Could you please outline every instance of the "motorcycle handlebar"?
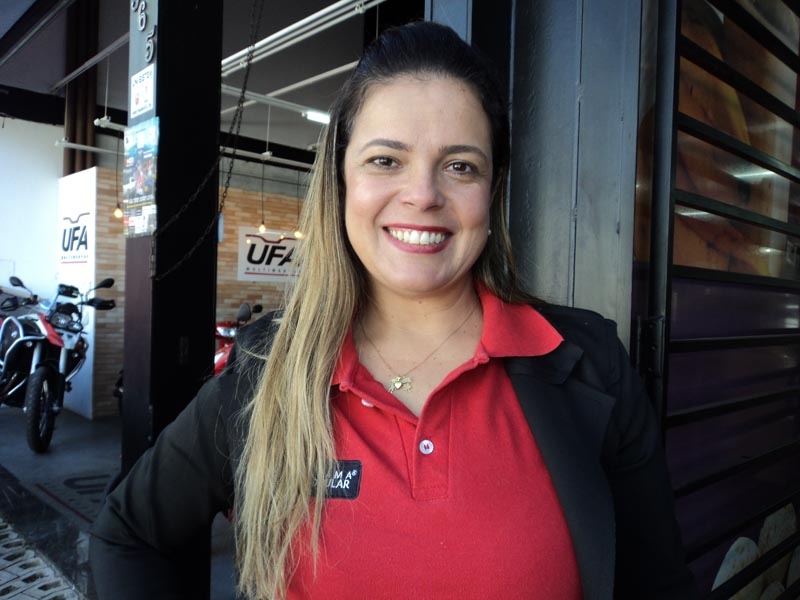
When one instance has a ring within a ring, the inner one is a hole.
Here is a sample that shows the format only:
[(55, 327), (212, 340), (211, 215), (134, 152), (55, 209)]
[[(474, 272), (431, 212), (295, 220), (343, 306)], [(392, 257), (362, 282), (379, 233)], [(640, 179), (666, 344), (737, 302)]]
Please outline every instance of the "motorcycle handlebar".
[(84, 304), (92, 307), (98, 310), (110, 310), (116, 307), (116, 303), (114, 299), (105, 299), (97, 297), (93, 297), (85, 302)]
[(10, 295), (2, 300), (0, 303), (0, 310), (7, 311), (13, 311), (26, 306), (38, 304), (38, 297), (35, 295), (28, 297), (22, 297)]
[[(11, 298), (3, 299), (0, 305), (0, 310), (12, 311), (25, 306), (40, 304), (40, 298), (28, 289), (18, 277), (12, 275), (9, 280), (13, 287), (21, 287), (31, 294), (27, 297), (14, 296)], [(115, 282), (113, 278), (106, 278), (82, 295), (76, 286), (60, 283), (57, 288), (56, 299), (60, 296), (72, 298), (79, 298), (84, 297), (96, 289), (109, 288), (113, 286)], [(94, 297), (79, 303), (90, 306), (98, 310), (110, 310), (116, 307), (115, 300)], [(42, 300), (42, 308), (48, 310), (55, 310), (59, 304), (56, 300), (51, 303)]]

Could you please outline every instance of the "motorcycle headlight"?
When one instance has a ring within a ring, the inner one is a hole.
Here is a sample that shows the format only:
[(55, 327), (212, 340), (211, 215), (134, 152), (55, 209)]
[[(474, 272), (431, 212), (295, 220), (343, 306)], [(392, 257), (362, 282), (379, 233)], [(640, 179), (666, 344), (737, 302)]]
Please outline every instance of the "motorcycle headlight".
[(222, 337), (231, 338), (235, 337), (237, 331), (237, 327), (233, 326), (216, 326), (217, 335)]
[(72, 323), (70, 316), (64, 313), (56, 312), (51, 315), (49, 319), (51, 324), (55, 327), (64, 329), (68, 329)]
[(68, 325), (67, 324), (67, 329), (72, 332), (78, 333), (79, 332), (83, 329), (82, 324), (80, 321), (70, 321)]

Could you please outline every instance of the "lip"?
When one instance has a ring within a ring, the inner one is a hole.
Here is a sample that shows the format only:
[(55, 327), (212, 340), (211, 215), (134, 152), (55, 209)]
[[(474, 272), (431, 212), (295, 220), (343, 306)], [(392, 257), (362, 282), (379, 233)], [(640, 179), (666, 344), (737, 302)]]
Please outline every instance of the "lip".
[[(394, 224), (383, 227), (390, 242), (397, 247), (409, 252), (420, 253), (434, 253), (440, 251), (445, 247), (452, 236), (452, 232), (444, 227), (411, 225), (405, 224)], [(424, 242), (426, 235), (434, 238), (434, 242), (420, 243), (420, 237)], [(440, 241), (435, 241), (436, 237), (440, 238)]]

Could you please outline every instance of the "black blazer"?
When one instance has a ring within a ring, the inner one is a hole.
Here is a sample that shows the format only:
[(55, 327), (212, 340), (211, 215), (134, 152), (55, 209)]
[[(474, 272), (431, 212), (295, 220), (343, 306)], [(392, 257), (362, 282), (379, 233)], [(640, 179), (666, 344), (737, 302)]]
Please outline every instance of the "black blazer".
[[(538, 358), (506, 358), (505, 366), (554, 484), (572, 536), (585, 599), (694, 599), (694, 577), (685, 565), (679, 532), (674, 515), (672, 493), (657, 422), (637, 376), (617, 335), (614, 323), (588, 311), (548, 305), (539, 309), (566, 339), (554, 352)], [(197, 598), (207, 594), (193, 575), (207, 548), (209, 528), (214, 515), (230, 506), (233, 499), (232, 476), (245, 435), (236, 417), (242, 402), (248, 399), (254, 383), (245, 365), (247, 353), (233, 351), (226, 373), (207, 382), (195, 399), (161, 435), (107, 499), (91, 531), (90, 560), (100, 599)], [(269, 347), (273, 312), (241, 329), (236, 345)]]
[(679, 530), (675, 519), (673, 496), (658, 423), (639, 378), (617, 336), (615, 323), (591, 311), (550, 305), (538, 309), (566, 339), (554, 352), (541, 357), (506, 359), (506, 368), (529, 424), (549, 470), (565, 514), (578, 561), (585, 599), (629, 598), (634, 599), (688, 599), (697, 597), (693, 576), (686, 566)]

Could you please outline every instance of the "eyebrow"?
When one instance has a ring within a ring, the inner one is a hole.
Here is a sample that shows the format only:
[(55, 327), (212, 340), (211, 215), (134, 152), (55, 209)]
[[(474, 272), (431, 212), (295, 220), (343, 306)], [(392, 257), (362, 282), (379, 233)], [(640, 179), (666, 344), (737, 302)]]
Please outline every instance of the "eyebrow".
[(445, 154), (470, 153), (477, 154), (483, 158), (484, 160), (489, 161), (489, 158), (479, 147), (471, 145), (456, 145), (444, 146), (442, 149)]
[[(476, 154), (488, 161), (489, 159), (485, 152), (476, 146), (465, 144), (457, 144), (440, 147), (443, 154), (471, 153)], [(387, 147), (395, 150), (404, 151), (410, 150), (409, 146), (401, 141), (384, 138), (377, 138), (367, 142), (361, 147), (361, 151), (374, 146), (378, 146)]]
[(374, 146), (380, 146), (402, 151), (405, 151), (409, 150), (409, 146), (402, 142), (395, 140), (384, 138), (376, 138), (365, 143), (360, 149), (361, 151)]

